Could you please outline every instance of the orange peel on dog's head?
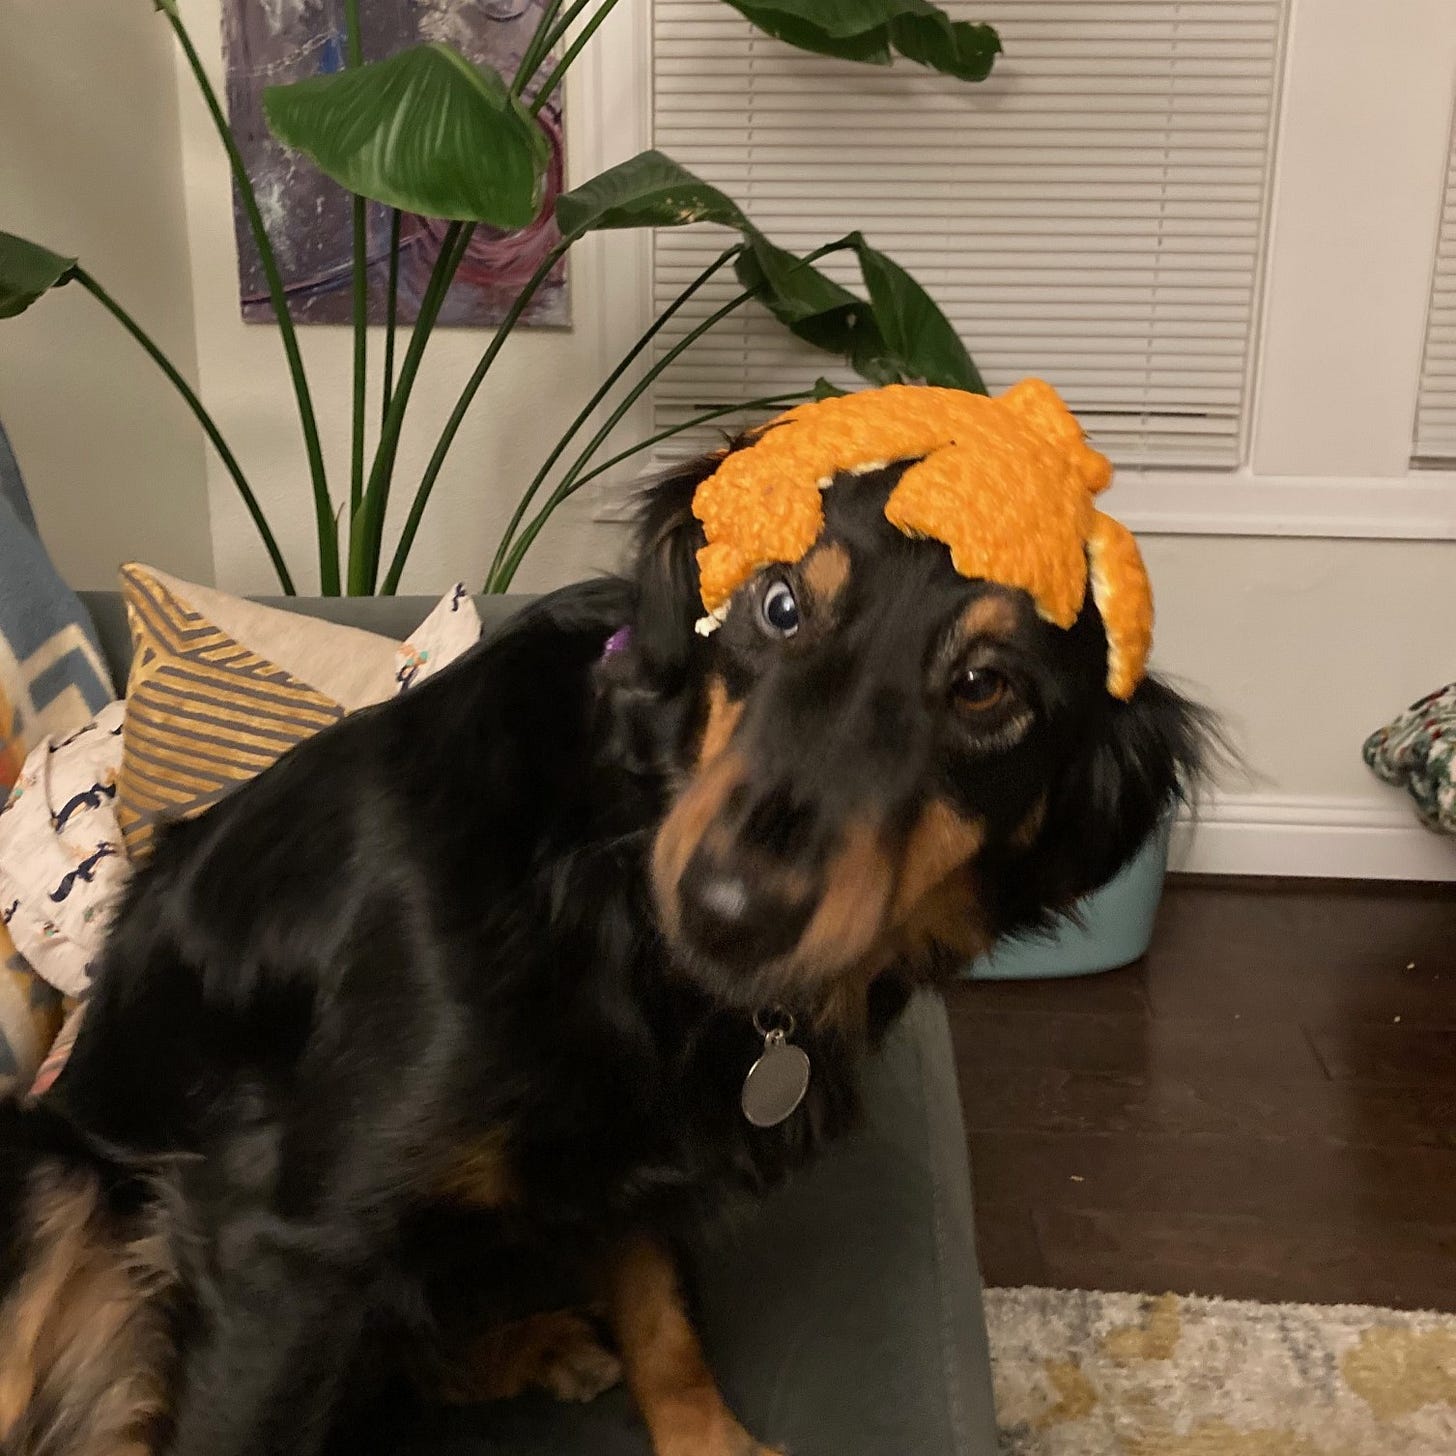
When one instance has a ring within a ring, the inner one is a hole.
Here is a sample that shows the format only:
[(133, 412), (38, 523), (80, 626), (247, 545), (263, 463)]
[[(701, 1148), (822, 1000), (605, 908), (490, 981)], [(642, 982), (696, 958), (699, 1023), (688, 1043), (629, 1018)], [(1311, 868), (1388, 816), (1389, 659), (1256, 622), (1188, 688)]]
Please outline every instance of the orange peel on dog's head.
[(1112, 479), (1109, 460), (1088, 445), (1076, 420), (1050, 384), (1027, 378), (994, 399), (953, 389), (896, 385), (799, 405), (761, 428), (751, 444), (729, 455), (696, 490), (692, 509), (703, 525), (707, 544), (698, 553), (701, 595), (710, 620), (720, 618), (733, 594), (764, 565), (802, 560), (824, 527), (822, 492), (842, 473), (861, 473), (912, 460), (889, 495), (884, 514), (903, 533), (944, 543), (959, 574), (1027, 591), (1041, 616), (1065, 629), (1074, 624), (1090, 584), (1110, 645), (1107, 688), (1116, 698), (1129, 698), (1144, 675), (1151, 642), (1152, 604), (1147, 575), (1131, 533), (1095, 508), (1093, 499)]

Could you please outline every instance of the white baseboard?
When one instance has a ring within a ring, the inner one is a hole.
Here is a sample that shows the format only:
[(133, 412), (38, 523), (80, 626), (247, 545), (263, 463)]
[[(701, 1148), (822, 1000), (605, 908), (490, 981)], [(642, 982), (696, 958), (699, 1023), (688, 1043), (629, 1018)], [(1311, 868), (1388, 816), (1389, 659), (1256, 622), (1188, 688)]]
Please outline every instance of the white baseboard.
[(1420, 825), (1406, 796), (1393, 791), (1387, 803), (1379, 799), (1312, 796), (1218, 795), (1201, 804), (1196, 824), (1181, 820), (1174, 831), (1170, 869), (1195, 873), (1456, 881), (1456, 837), (1437, 834)]

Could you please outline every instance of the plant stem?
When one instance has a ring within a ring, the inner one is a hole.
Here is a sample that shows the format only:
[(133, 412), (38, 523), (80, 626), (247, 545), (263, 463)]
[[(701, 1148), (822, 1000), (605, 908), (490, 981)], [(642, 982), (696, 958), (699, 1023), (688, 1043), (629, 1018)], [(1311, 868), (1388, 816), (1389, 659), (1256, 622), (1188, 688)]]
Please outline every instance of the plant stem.
[(429, 338), (456, 271), (476, 226), (456, 221), (449, 224), (419, 308), (419, 312), (381, 430), (381, 436), (365, 490), (363, 505), (351, 532), (348, 587), (350, 594), (367, 595), (375, 590), (390, 484), (405, 413)]
[(681, 291), (661, 314), (637, 340), (578, 414), (541, 466), (519, 500), (501, 538), (491, 564), (489, 576), (493, 577), (498, 572), (510, 549), (514, 536), (532, 501), (564, 451), (612, 388), (643, 350), (670, 320), (697, 292), (716, 273), (743, 250), (741, 242), (724, 251)]
[(510, 91), (513, 96), (519, 96), (528, 82), (534, 75), (548, 49), (547, 42), (556, 16), (560, 10), (563, 0), (548, 0), (535, 30), (523, 54), (511, 84)]
[(363, 63), (362, 38), (359, 13), (359, 0), (344, 0), (347, 65), (351, 68), (357, 67)]
[(589, 471), (574, 478), (563, 499), (570, 497), (593, 480), (635, 455), (671, 437), (729, 415), (755, 410), (806, 402), (814, 398), (813, 391), (801, 390), (711, 408), (679, 424), (660, 431), (630, 446)]
[(352, 198), (353, 294), (352, 307), (353, 343), (353, 385), (351, 433), (350, 520), (362, 504), (364, 466), (366, 389), (367, 385), (367, 319), (368, 295), (366, 251), (367, 247), (367, 216), (365, 199), (357, 195)]
[(391, 209), (391, 218), (383, 374), (383, 390), (381, 426), (388, 415), (394, 380), (394, 360), (397, 322), (398, 284), (402, 215), (400, 209)]
[(531, 299), (561, 258), (578, 238), (574, 235), (563, 239), (550, 251), (518, 294), (460, 395), (444, 428), (418, 487), (382, 589), (384, 594), (392, 595), (396, 590), (426, 506), (454, 439), (483, 381), (513, 328), (523, 314)]
[(572, 25), (592, 0), (574, 0), (574, 2), (546, 36), (538, 54), (532, 76), (528, 76), (523, 84), (523, 91), (534, 74), (550, 53), (561, 41)]
[(228, 471), (259, 533), (285, 594), (296, 595), (296, 589), (272, 530), (236, 458), (210, 415), (195, 392), (159, 347), (123, 307), (83, 268), (77, 265), (72, 276), (106, 308), (158, 366), (189, 407)]
[(200, 58), (175, 7), (166, 6), (166, 16), (180, 44), (225, 149), (265, 275), (296, 398), (312, 484), (318, 537), (320, 586), (325, 595), (338, 595), (340, 582), (337, 532), (312, 400), (278, 264), (239, 148)]
[(530, 104), (531, 115), (536, 116), (562, 80), (575, 59), (617, 4), (617, 0), (604, 0), (538, 90)]
[[(705, 319), (687, 334), (647, 371), (582, 451), (512, 548), (503, 565), (493, 570), (486, 584), (487, 592), (502, 592), (508, 588), (525, 554), (556, 508), (573, 490), (579, 476), (592, 456), (640, 396), (667, 367), (699, 338), (745, 302), (756, 296), (757, 290), (745, 290)], [(852, 235), (821, 246), (798, 261), (801, 267), (830, 253), (854, 247)]]
[[(367, 203), (361, 195), (352, 196), (353, 297), (352, 302), (353, 349), (353, 384), (350, 493), (350, 520), (362, 505), (364, 470), (365, 422), (364, 416), (367, 381), (367, 323), (368, 301), (367, 256)], [(359, 67), (363, 59), (358, 0), (345, 0), (345, 27), (349, 68)]]
[(591, 439), (511, 548), (502, 565), (493, 570), (486, 586), (487, 592), (501, 592), (507, 590), (524, 555), (551, 515), (569, 491), (575, 477), (644, 391), (674, 360), (700, 337), (724, 318), (754, 296), (752, 291), (743, 291), (693, 329), (647, 371)]

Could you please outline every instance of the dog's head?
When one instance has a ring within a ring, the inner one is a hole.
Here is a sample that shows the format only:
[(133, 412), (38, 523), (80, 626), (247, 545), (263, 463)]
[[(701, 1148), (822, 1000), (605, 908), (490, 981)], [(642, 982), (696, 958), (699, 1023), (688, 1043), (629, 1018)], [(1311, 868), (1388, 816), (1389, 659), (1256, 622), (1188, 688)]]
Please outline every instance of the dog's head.
[(887, 521), (885, 506), (906, 465), (840, 478), (824, 494), (823, 532), (799, 562), (764, 567), (734, 594), (719, 628), (706, 637), (694, 631), (703, 610), (695, 558), (705, 539), (691, 508), (695, 490), (722, 458), (693, 462), (657, 486), (647, 498), (636, 569), (637, 609), (631, 646), (615, 673), (637, 711), (639, 746), (655, 740), (677, 787), (652, 847), (652, 878), (663, 931), (686, 970), (723, 1000), (749, 1009), (778, 1001), (813, 1013), (853, 1016), (878, 973), (893, 965), (962, 962), (1008, 932), (1040, 925), (1110, 878), (1132, 855), (1198, 770), (1205, 725), (1200, 711), (1150, 677), (1124, 700), (1108, 692), (1108, 639), (1091, 590), (1069, 629), (1047, 622), (1026, 592), (957, 574), (945, 545), (908, 536)]

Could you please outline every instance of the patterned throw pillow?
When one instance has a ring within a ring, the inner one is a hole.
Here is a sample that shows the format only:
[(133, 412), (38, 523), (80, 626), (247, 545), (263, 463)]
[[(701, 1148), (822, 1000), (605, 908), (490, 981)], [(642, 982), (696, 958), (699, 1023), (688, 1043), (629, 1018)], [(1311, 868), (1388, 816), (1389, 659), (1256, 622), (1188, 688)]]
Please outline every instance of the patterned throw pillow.
[(480, 617), (462, 586), (447, 594), (408, 643), (260, 604), (166, 576), (153, 568), (132, 564), (122, 568), (121, 582), (134, 642), (115, 807), (128, 853), (133, 859), (146, 850), (159, 822), (197, 814), (267, 767), (291, 747), (358, 708), (380, 702), (444, 665), (480, 636)]
[(36, 974), (66, 996), (83, 998), (91, 987), (91, 968), (130, 872), (115, 809), (125, 705), (117, 700), (103, 709), (94, 722), (64, 738), (44, 740), (32, 750), (0, 816), (0, 901), (13, 944)]
[(393, 687), (395, 644), (384, 637), (249, 603), (132, 563), (122, 569), (122, 590), (132, 631), (134, 655), (129, 680), (116, 811), (130, 856), (145, 853), (159, 821), (197, 814), (264, 769), (294, 745), (341, 718), (345, 712), (388, 696)]
[[(145, 850), (158, 818), (196, 813), (275, 759), (293, 743), (351, 711), (412, 687), (466, 651), (480, 637), (480, 617), (463, 585), (450, 590), (405, 643), (264, 606), (132, 565), (123, 571), (124, 594), (133, 630), (132, 699), (105, 707), (93, 723), (62, 738), (41, 738), (25, 759), (8, 806), (0, 790), (0, 1093), (25, 1089), (44, 1054), (30, 1093), (37, 1096), (55, 1081), (80, 1025), (91, 962), (99, 955), (106, 921), (135, 849)], [(123, 811), (132, 830), (129, 845), (118, 824)], [(15, 948), (24, 944), (41, 976)]]
[(395, 692), (400, 693), (423, 682), (458, 658), (479, 640), (483, 628), (480, 616), (463, 583), (457, 583), (437, 604), (412, 635), (397, 647), (395, 661)]
[(11, 783), (27, 748), (48, 734), (62, 734), (83, 723), (114, 695), (86, 609), (60, 578), (38, 534), (19, 469), (4, 433), (0, 428), (0, 785)]
[[(0, 428), (0, 806), (18, 775), (30, 749), (49, 735), (65, 735), (86, 722), (114, 694), (85, 609), (57, 573), (38, 534), (18, 466), (4, 431)], [(8, 928), (10, 902), (0, 903), (0, 1093), (27, 1086), (60, 1021), (60, 997), (17, 953)]]

